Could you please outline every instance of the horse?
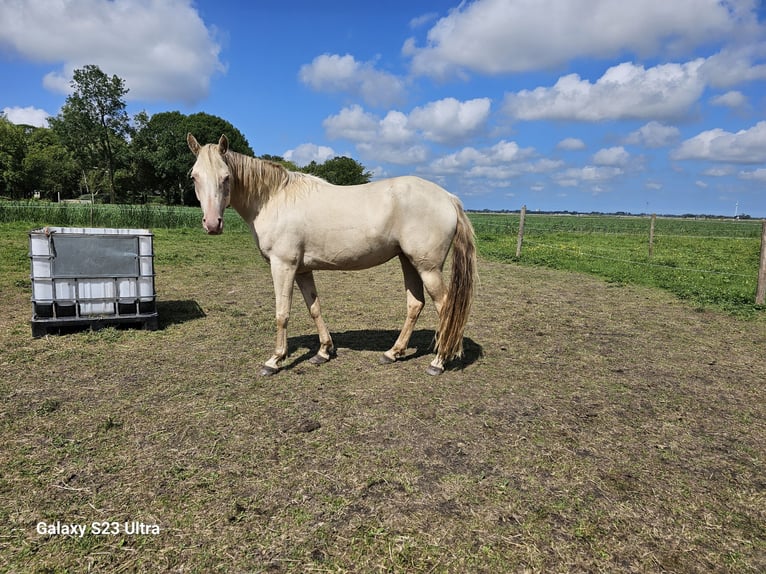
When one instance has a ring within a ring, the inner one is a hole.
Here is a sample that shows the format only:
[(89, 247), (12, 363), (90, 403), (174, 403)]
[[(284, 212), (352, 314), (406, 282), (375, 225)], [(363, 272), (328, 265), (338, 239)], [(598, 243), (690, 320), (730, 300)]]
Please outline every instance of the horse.
[[(474, 231), (459, 199), (436, 184), (414, 176), (396, 177), (359, 185), (337, 186), (315, 176), (288, 170), (280, 164), (237, 153), (230, 149), (225, 134), (216, 143), (201, 145), (190, 132), (186, 141), (196, 160), (190, 172), (203, 213), (202, 226), (209, 235), (222, 234), (224, 227), (224, 209), (232, 206), (249, 226), (259, 250), (270, 266), (276, 302), (276, 342), (273, 354), (263, 365), (260, 373), (265, 376), (277, 373), (288, 353), (287, 330), (294, 283), (299, 287), (319, 335), (320, 349), (308, 362), (319, 365), (330, 360), (336, 353), (330, 333), (322, 317), (313, 272), (317, 270), (361, 270), (382, 264), (398, 256), (405, 282), (407, 313), (403, 328), (393, 346), (380, 357), (380, 363), (393, 363), (404, 355), (416, 322), (425, 304), (424, 288), (433, 301), (438, 315), (438, 324), (434, 346), (436, 356), (427, 369), (427, 374), (440, 375), (448, 361), (462, 356), (464, 331), (472, 302), (476, 280), (476, 252)], [(453, 255), (449, 285), (444, 281), (443, 268), (451, 245)]]

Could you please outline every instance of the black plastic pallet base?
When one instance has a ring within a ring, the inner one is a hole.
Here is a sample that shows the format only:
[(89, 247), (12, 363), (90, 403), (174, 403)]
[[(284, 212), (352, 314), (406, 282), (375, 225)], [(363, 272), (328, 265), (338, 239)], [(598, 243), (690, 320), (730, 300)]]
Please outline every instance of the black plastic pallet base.
[(49, 334), (89, 329), (98, 330), (112, 326), (133, 326), (140, 329), (154, 331), (160, 326), (157, 313), (149, 315), (133, 316), (118, 316), (83, 318), (63, 318), (39, 320), (31, 319), (32, 337), (37, 338), (43, 337)]

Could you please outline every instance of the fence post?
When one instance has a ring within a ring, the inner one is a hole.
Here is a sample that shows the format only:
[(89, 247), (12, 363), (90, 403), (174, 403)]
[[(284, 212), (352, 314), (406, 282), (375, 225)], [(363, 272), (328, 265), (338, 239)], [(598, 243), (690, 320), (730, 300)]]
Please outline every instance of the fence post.
[(525, 217), (526, 211), (526, 207), (524, 204), (521, 209), (518, 234), (516, 250), (516, 258), (520, 258), (521, 254), (523, 240), (524, 228)]
[(764, 219), (762, 223), (761, 248), (760, 255), (760, 261), (755, 302), (758, 305), (763, 305), (766, 301), (766, 219)]
[(656, 219), (656, 214), (652, 214), (651, 219), (650, 225), (649, 242), (648, 253), (649, 259), (653, 257), (654, 240), (654, 236)]

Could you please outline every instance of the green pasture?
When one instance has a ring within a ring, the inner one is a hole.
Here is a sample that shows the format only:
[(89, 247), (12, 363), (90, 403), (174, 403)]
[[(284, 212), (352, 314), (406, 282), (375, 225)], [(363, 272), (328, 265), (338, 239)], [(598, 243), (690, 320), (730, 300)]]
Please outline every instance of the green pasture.
[[(664, 289), (698, 306), (714, 306), (739, 315), (752, 316), (764, 308), (754, 305), (760, 250), (761, 222), (708, 219), (659, 218), (656, 222), (652, 257), (648, 256), (650, 217), (541, 215), (527, 213), (522, 253), (519, 258), (515, 257), (519, 219), (519, 214), (470, 213), (478, 238), (480, 254), (490, 259), (594, 274), (614, 283), (637, 284)], [(33, 227), (43, 225), (146, 228), (154, 229), (198, 228), (200, 224), (199, 208), (152, 205), (126, 205), (48, 204), (40, 202), (0, 202), (0, 223), (16, 222)], [(226, 230), (247, 232), (247, 226), (232, 209), (226, 213)]]
[(614, 283), (638, 284), (665, 289), (679, 297), (701, 306), (712, 305), (737, 314), (750, 315), (760, 310), (754, 303), (757, 281), (760, 250), (761, 221), (660, 218), (656, 219), (652, 256), (649, 252), (650, 217), (526, 215), (521, 257), (516, 257), (519, 216), (511, 214), (472, 214), (481, 254), (493, 259), (594, 274)]

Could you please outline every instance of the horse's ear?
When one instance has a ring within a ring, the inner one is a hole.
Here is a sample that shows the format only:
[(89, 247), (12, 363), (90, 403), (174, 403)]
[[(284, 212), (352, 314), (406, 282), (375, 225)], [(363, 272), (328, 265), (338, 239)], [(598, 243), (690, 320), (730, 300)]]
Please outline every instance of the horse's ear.
[(223, 156), (228, 151), (228, 147), (229, 143), (228, 140), (225, 135), (221, 135), (221, 136), (218, 143), (219, 151)]
[(194, 136), (190, 133), (187, 133), (187, 143), (190, 149), (195, 156), (198, 155), (199, 149), (200, 149), (200, 145)]

